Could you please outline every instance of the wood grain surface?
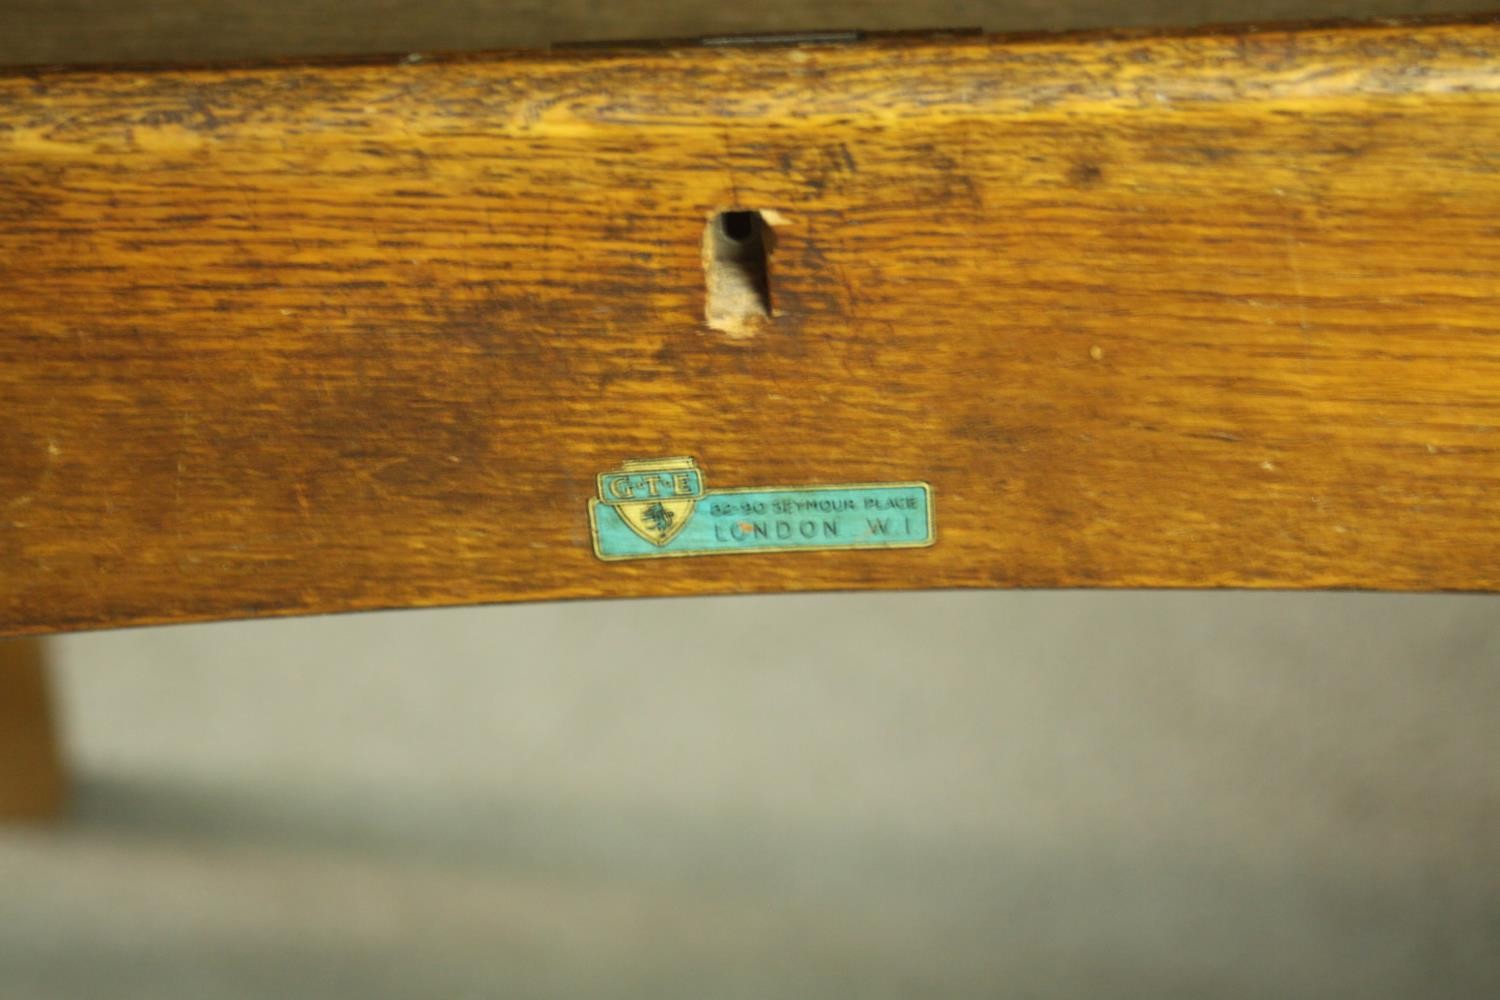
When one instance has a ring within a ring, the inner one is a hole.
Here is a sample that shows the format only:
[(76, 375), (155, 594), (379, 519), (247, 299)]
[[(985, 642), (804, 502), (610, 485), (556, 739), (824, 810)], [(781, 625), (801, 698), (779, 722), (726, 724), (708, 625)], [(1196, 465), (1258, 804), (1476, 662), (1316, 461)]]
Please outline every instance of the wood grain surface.
[[(0, 78), (0, 633), (397, 606), (580, 597), (859, 588), (1150, 586), (1497, 590), (1500, 572), (1500, 25), (1474, 21), (1135, 34), (877, 39), (848, 44), (558, 51), (221, 68), (16, 71)], [(788, 553), (602, 563), (591, 554), (586, 507), (598, 473), (631, 458), (693, 455), (714, 487), (925, 480), (933, 486), (938, 544), (927, 550)], [(704, 224), (725, 209), (761, 210), (774, 220), (770, 321), (742, 340), (704, 323)]]

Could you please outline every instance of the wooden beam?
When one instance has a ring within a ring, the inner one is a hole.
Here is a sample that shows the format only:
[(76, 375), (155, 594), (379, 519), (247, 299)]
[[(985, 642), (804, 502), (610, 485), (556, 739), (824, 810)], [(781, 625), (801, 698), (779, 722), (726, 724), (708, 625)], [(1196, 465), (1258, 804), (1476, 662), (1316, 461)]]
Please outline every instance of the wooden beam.
[[(899, 587), (1326, 587), (1491, 591), (1500, 577), (1500, 26), (1482, 21), (1141, 34), (873, 39), (850, 43), (642, 48), (224, 68), (20, 71), (0, 79), (0, 631), (13, 632), (382, 607), (598, 596)], [(936, 544), (900, 550), (783, 552), (605, 563), (594, 555), (587, 513), (598, 475), (630, 459), (692, 456), (711, 488), (891, 481), (931, 484)], [(705, 318), (705, 229), (716, 212), (759, 211), (768, 224), (769, 316), (711, 329)]]

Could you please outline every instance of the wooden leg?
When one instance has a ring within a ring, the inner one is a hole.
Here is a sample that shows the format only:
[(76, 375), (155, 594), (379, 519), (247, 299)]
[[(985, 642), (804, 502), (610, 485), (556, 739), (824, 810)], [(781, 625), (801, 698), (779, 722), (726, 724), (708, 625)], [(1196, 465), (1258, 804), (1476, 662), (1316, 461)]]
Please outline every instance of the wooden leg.
[(65, 782), (50, 694), (43, 642), (37, 639), (0, 640), (0, 821), (28, 821), (52, 819), (60, 815), (64, 802)]

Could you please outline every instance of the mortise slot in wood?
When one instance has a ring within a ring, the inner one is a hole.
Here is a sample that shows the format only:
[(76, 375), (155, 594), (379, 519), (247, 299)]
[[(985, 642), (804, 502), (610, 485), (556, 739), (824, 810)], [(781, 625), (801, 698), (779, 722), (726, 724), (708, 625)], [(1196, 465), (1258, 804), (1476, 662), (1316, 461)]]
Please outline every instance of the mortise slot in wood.
[(706, 318), (709, 326), (732, 337), (749, 337), (773, 315), (768, 265), (768, 257), (773, 245), (774, 233), (762, 213), (756, 211), (732, 210), (719, 213), (710, 219), (705, 232), (703, 250), (706, 284)]

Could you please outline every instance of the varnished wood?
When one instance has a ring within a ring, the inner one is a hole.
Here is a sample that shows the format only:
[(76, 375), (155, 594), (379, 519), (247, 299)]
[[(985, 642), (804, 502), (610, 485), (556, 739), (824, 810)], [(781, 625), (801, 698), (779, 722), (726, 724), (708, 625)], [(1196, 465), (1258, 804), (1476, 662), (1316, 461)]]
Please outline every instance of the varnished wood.
[(50, 694), (43, 643), (35, 639), (0, 640), (0, 822), (48, 820), (57, 817), (63, 809), (65, 782)]
[[(849, 45), (588, 50), (339, 64), (157, 70), (23, 71), (0, 79), (0, 626), (10, 632), (377, 607), (595, 596), (887, 587), (1212, 586), (1488, 590), (1500, 584), (1500, 27), (1473, 22), (1129, 35), (881, 40)], [(925, 480), (933, 486), (938, 544), (927, 550), (749, 555), (603, 564), (590, 553), (586, 507), (597, 474), (627, 458), (694, 455), (714, 486)], [(713, 212), (756, 209), (775, 219), (771, 318), (742, 340), (709, 329), (704, 318), (703, 228)]]

